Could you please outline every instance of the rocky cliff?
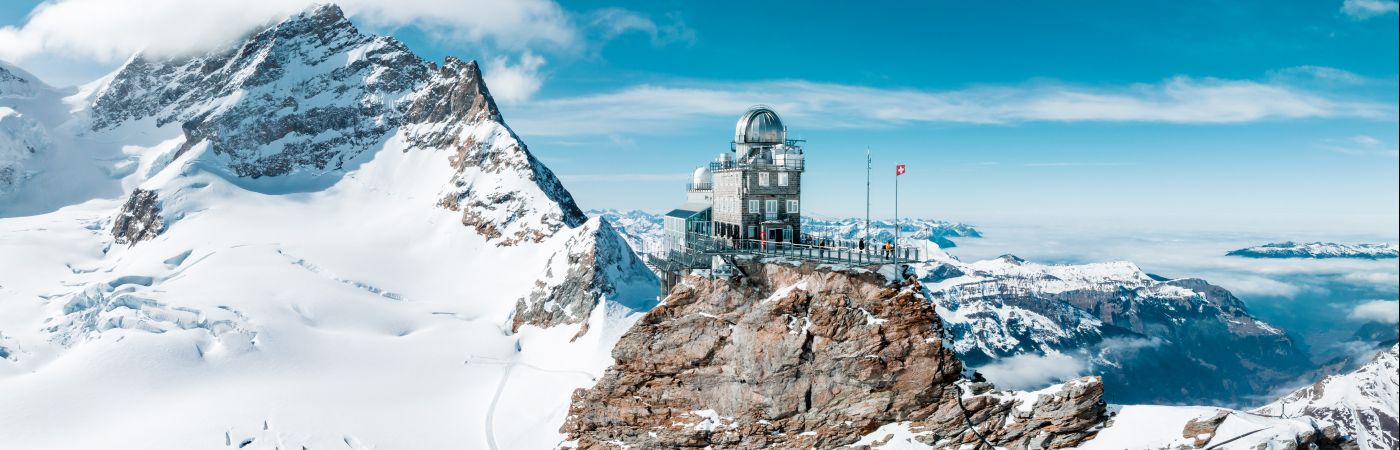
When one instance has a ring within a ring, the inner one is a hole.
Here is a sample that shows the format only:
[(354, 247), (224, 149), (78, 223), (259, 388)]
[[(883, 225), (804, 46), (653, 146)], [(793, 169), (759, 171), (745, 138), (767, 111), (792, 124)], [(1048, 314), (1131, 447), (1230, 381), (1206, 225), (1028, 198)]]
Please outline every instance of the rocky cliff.
[(178, 127), (184, 138), (168, 162), (190, 152), (199, 153), (200, 166), (235, 180), (244, 188), (270, 193), (322, 190), (369, 160), (388, 143), (401, 141), (406, 151), (449, 151), (454, 176), (441, 182), (436, 206), (461, 212), (463, 224), (501, 245), (542, 241), (562, 229), (580, 226), (586, 218), (554, 174), (536, 159), (503, 120), (475, 62), (448, 57), (441, 66), (421, 59), (395, 38), (361, 34), (336, 6), (325, 5), (302, 12), (222, 49), (190, 57), (159, 59), (135, 54), (94, 93), (89, 119), (92, 132), (122, 135), (124, 128)]
[(113, 219), (110, 231), (115, 243), (134, 245), (138, 242), (155, 238), (164, 230), (164, 224), (160, 212), (159, 198), (155, 192), (141, 189), (135, 189)]
[(528, 296), (518, 300), (511, 318), (511, 332), (518, 332), (522, 326), (531, 325), (543, 328), (565, 325), (581, 324), (578, 335), (588, 332), (587, 320), (605, 300), (628, 301), (631, 308), (643, 311), (649, 309), (655, 302), (642, 299), (654, 299), (659, 287), (659, 280), (642, 262), (605, 218), (594, 218), (579, 227), (563, 246), (550, 257), (542, 277)]
[(963, 366), (945, 342), (942, 324), (917, 281), (894, 281), (879, 273), (781, 264), (762, 264), (741, 260), (739, 266), (744, 275), (734, 280), (690, 276), (618, 341), (612, 353), (616, 361), (594, 387), (576, 391), (563, 431), (570, 436), (564, 447), (593, 448), (610, 447), (832, 448), (851, 444), (885, 424), (908, 422), (919, 430), (920, 441), (940, 449), (984, 442), (1009, 448), (1064, 448), (1089, 438), (1104, 417), (1101, 382), (1090, 377), (1041, 393), (1015, 395), (994, 391), (989, 384), (960, 382)]

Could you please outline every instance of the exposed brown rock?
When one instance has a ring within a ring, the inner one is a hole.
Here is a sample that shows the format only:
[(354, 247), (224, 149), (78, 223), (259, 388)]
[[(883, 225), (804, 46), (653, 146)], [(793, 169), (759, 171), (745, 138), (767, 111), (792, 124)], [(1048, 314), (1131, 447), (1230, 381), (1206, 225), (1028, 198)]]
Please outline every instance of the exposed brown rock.
[(160, 212), (160, 206), (157, 194), (153, 191), (136, 188), (130, 195), (113, 220), (111, 232), (116, 243), (134, 245), (138, 242), (152, 239), (157, 236), (163, 231), (164, 227)]
[(618, 442), (640, 448), (836, 448), (850, 444), (888, 422), (910, 422), (923, 440), (937, 448), (952, 448), (986, 439), (994, 445), (1018, 449), (1067, 447), (1092, 436), (1090, 429), (1104, 418), (1101, 384), (1096, 377), (1077, 380), (1056, 393), (1039, 397), (1032, 408), (1018, 408), (1018, 397), (993, 391), (985, 384), (968, 384), (966, 398), (958, 384), (963, 365), (943, 343), (942, 324), (917, 283), (897, 285), (876, 273), (740, 261), (745, 277), (736, 281), (689, 277), (619, 340), (613, 354), (616, 362), (594, 388), (575, 391), (568, 420), (561, 429), (578, 448), (614, 448)]
[(1194, 445), (1197, 449), (1203, 447), (1214, 439), (1217, 429), (1230, 415), (1229, 411), (1220, 410), (1213, 416), (1193, 419), (1187, 422), (1182, 431), (1182, 437), (1194, 440)]
[[(525, 144), (506, 126), (475, 61), (463, 61), (449, 57), (442, 66), (414, 95), (404, 113), (406, 122), (435, 125), (412, 129), (407, 138), (413, 147), (450, 149), (454, 152), (449, 161), (456, 172), (438, 205), (462, 213), (462, 223), (503, 247), (521, 242), (538, 242), (552, 236), (560, 230), (580, 226), (587, 218), (554, 174), (531, 154)], [(537, 185), (548, 200), (558, 205), (560, 211), (533, 211), (538, 200), (513, 189), (502, 189), (500, 185), (481, 189), (475, 180), (484, 176), (500, 176), (506, 178), (525, 178)], [(500, 134), (487, 135), (482, 142), (470, 129), (489, 122), (499, 125)]]

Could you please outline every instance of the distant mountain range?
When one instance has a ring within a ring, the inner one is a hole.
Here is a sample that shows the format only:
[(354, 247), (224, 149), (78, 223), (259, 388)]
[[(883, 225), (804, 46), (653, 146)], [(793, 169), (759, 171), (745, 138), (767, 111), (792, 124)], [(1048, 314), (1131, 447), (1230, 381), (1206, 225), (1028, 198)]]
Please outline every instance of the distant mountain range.
[(1379, 259), (1388, 259), (1400, 257), (1400, 248), (1395, 244), (1350, 244), (1319, 242), (1303, 243), (1290, 242), (1272, 243), (1229, 251), (1225, 255), (1258, 258), (1311, 258), (1315, 259), (1336, 258)]
[(1038, 264), (1008, 255), (997, 259), (967, 263), (948, 256), (914, 266), (954, 339), (953, 349), (971, 366), (991, 366), (1028, 357), (1080, 363), (1078, 370), (1103, 376), (1109, 401), (1124, 403), (1227, 403), (1239, 406), (1267, 394), (1311, 368), (1307, 356), (1287, 333), (1251, 315), (1244, 304), (1227, 290), (1200, 279), (1170, 279), (1148, 274), (1132, 263), (1123, 261), (1075, 265)]
[[(611, 209), (594, 209), (586, 212), (589, 216), (603, 217), (616, 225), (627, 240), (639, 252), (652, 252), (660, 248), (663, 233), (662, 216), (638, 210), (622, 211)], [(980, 238), (983, 234), (972, 225), (938, 220), (910, 218), (899, 221), (900, 239), (906, 241), (928, 241), (942, 248), (952, 248), (957, 245), (951, 238)], [(836, 239), (854, 241), (866, 237), (865, 220), (858, 218), (835, 218), (819, 216), (812, 217), (805, 216), (801, 218), (804, 233), (820, 238)], [(895, 240), (895, 227), (893, 221), (871, 220), (869, 230), (869, 239), (876, 242)]]

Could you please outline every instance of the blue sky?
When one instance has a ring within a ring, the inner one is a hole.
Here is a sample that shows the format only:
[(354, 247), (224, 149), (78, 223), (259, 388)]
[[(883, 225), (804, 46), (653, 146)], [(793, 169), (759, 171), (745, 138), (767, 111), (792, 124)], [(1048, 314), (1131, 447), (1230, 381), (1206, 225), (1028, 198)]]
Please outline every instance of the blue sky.
[[(893, 164), (906, 163), (910, 172), (901, 179), (901, 213), (973, 222), (1020, 222), (1053, 225), (1092, 223), (1138, 227), (1278, 231), (1326, 229), (1393, 239), (1400, 222), (1400, 167), (1397, 163), (1397, 21), (1395, 1), (1371, 0), (1288, 2), (988, 2), (756, 4), (752, 2), (440, 1), (387, 2), (350, 0), (342, 4), (364, 31), (394, 34), (427, 58), (454, 56), (481, 59), (508, 121), (587, 208), (664, 210), (682, 201), (685, 174), (729, 146), (735, 119), (749, 103), (774, 104), (794, 135), (809, 140), (804, 202), (807, 212), (852, 216), (864, 210), (864, 149), (875, 151), (875, 214), (891, 215)], [(0, 55), (56, 84), (80, 83), (107, 73), (138, 48), (178, 52), (301, 6), (292, 1), (203, 2), (199, 7), (171, 0), (97, 14), (91, 4), (140, 3), (133, 0), (64, 0), (35, 11), (36, 1), (5, 1), (0, 13)]]

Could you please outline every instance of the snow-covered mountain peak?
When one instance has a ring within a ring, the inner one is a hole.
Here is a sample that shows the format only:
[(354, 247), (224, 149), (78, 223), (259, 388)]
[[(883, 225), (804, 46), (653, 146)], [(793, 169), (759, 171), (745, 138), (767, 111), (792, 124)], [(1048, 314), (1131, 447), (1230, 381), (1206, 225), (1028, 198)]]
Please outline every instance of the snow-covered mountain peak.
[[(610, 362), (611, 343), (655, 301), (658, 282), (607, 221), (588, 222), (568, 192), (505, 123), (475, 62), (450, 58), (438, 65), (424, 60), (392, 38), (361, 34), (334, 5), (307, 10), (206, 54), (164, 58), (136, 54), (115, 72), (77, 89), (47, 92), (33, 98), (0, 97), (0, 157), (23, 180), (0, 203), (0, 274), (0, 403), (24, 418), (0, 417), (0, 448), (91, 448), (121, 441), (135, 425), (123, 419), (198, 409), (190, 401), (240, 406), (140, 425), (151, 437), (145, 448), (211, 447), (240, 442), (247, 448), (349, 445), (441, 448), (459, 446), (543, 449), (559, 441), (546, 424), (562, 422), (570, 392), (591, 382)], [(512, 314), (521, 298), (546, 311), (575, 304), (557, 319), (511, 329)], [(94, 408), (63, 417), (45, 415), (100, 396), (122, 409)], [(80, 434), (56, 432), (71, 421), (105, 424)], [(534, 420), (493, 421), (493, 417), (538, 417)], [(353, 416), (327, 413), (354, 408)]]
[(563, 228), (580, 226), (586, 218), (554, 174), (529, 152), (525, 144), (505, 123), (476, 62), (449, 57), (440, 65), (423, 60), (394, 38), (361, 34), (336, 5), (317, 6), (249, 34), (244, 40), (204, 54), (161, 59), (138, 54), (92, 90), (81, 128), (98, 140), (127, 142), (147, 150), (120, 149), (121, 155), (106, 155), (99, 159), (126, 158), (119, 171), (126, 191), (138, 185), (166, 199), (169, 189), (195, 173), (209, 172), (247, 190), (268, 194), (323, 191), (374, 158), (385, 147), (436, 155), (451, 172), (438, 175), (405, 173), (378, 189), (423, 193), (431, 200), (414, 200), (461, 213), (463, 224), (501, 245), (541, 241)]
[(28, 98), (36, 96), (42, 91), (52, 89), (29, 73), (4, 61), (0, 60), (0, 98)]
[(1393, 449), (1400, 445), (1400, 421), (1395, 413), (1400, 407), (1400, 346), (1394, 345), (1378, 353), (1370, 362), (1350, 373), (1330, 376), (1314, 384), (1298, 390), (1254, 411), (1259, 414), (1286, 417), (1309, 417), (1337, 426), (1354, 438), (1361, 449), (1368, 450)]

